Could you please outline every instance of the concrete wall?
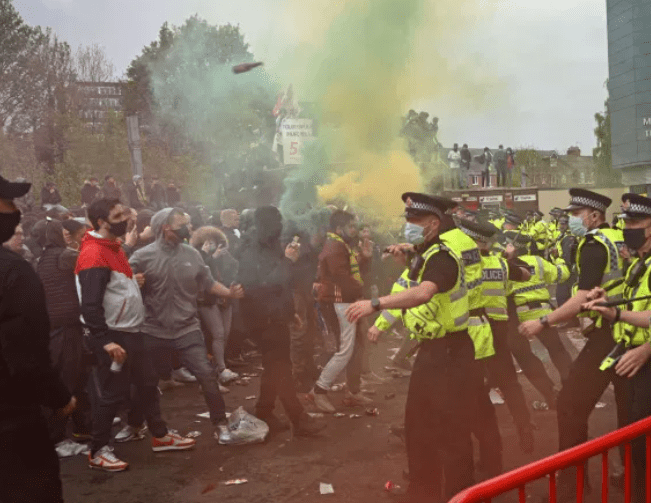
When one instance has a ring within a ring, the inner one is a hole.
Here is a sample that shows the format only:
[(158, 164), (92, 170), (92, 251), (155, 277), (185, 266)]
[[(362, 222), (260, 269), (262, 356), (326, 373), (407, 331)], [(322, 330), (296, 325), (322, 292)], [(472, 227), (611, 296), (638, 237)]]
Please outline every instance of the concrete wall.
[[(558, 207), (563, 208), (568, 206), (570, 198), (568, 189), (559, 189), (557, 190), (539, 190), (538, 194), (539, 200), (539, 208), (545, 215), (545, 220), (549, 221), (549, 211), (554, 207)], [(625, 193), (629, 192), (628, 188), (623, 187), (621, 188), (614, 188), (596, 189), (593, 191), (599, 193), (611, 198), (613, 201), (607, 213), (607, 220), (610, 224), (614, 212), (620, 212), (621, 200), (621, 196)]]

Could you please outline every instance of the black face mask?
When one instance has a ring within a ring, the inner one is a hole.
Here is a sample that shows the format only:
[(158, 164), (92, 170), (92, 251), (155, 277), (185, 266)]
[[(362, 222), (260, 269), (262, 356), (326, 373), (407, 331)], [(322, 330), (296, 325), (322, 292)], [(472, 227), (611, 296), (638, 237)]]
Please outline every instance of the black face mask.
[(190, 239), (190, 232), (187, 226), (188, 225), (183, 225), (178, 229), (172, 230), (182, 242)]
[(645, 233), (646, 228), (639, 228), (635, 229), (623, 229), (624, 242), (629, 249), (636, 251), (643, 247), (646, 242), (646, 238)]
[(117, 223), (110, 223), (109, 221), (110, 226), (109, 231), (112, 235), (116, 237), (120, 237), (125, 235), (127, 231), (128, 222), (126, 219), (125, 221)]
[(4, 243), (10, 239), (14, 235), (16, 227), (19, 225), (21, 218), (21, 211), (17, 211), (12, 213), (0, 213), (0, 242)]

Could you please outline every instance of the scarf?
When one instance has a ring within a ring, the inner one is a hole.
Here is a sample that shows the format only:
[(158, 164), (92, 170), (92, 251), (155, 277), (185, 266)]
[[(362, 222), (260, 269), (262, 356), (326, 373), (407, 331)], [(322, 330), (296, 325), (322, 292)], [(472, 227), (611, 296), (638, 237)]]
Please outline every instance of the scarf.
[(364, 284), (361, 275), (359, 265), (356, 254), (340, 236), (334, 233), (328, 232), (327, 236), (332, 239), (341, 243), (345, 246), (349, 254), (350, 258), (350, 264), (351, 274), (358, 283), (363, 286)]

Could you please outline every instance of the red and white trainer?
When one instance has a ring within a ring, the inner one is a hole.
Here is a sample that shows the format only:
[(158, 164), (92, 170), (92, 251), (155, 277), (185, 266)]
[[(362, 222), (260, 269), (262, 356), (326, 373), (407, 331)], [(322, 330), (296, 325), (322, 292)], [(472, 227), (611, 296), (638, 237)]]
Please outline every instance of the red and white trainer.
[(89, 467), (93, 469), (98, 469), (110, 472), (118, 472), (127, 470), (129, 464), (117, 458), (113, 453), (113, 448), (109, 446), (104, 446), (96, 452), (93, 457), (89, 452)]
[(190, 449), (195, 446), (196, 442), (195, 439), (183, 437), (172, 431), (168, 431), (167, 435), (161, 438), (152, 438), (152, 450), (155, 452), (178, 450), (185, 450)]

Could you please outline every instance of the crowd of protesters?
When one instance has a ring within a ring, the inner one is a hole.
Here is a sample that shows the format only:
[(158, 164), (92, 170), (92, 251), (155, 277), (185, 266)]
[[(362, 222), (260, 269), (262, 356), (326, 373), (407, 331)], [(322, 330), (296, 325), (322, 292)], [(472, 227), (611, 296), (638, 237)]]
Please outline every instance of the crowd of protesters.
[[(7, 299), (12, 293), (3, 290), (4, 314), (15, 309), (16, 319), (2, 319), (0, 332), (20, 334), (20, 344), (3, 344), (0, 378), (12, 390), (0, 406), (0, 423), (17, 427), (26, 416), (36, 426), (38, 445), (33, 454), (42, 459), (27, 464), (53, 482), (59, 467), (52, 459), (51, 445), (64, 441), (89, 442), (89, 467), (118, 473), (129, 466), (113, 449), (113, 445), (143, 438), (149, 430), (153, 451), (192, 449), (196, 442), (167, 428), (158, 397), (172, 387), (199, 382), (217, 439), (228, 423), (224, 398), (230, 384), (241, 378), (236, 369), (253, 356), (261, 357), (263, 370), (255, 415), (266, 422), (272, 433), (290, 428), (293, 436), (314, 436), (326, 426), (305, 412), (305, 407), (331, 413), (335, 409), (326, 396), (345, 369), (347, 407), (373, 403), (360, 392), (361, 384), (383, 382), (365, 364), (364, 326), (346, 322), (345, 308), (379, 285), (379, 247), (371, 241), (371, 227), (362, 225), (356, 215), (332, 207), (315, 212), (307, 226), (285, 221), (273, 205), (241, 212), (229, 208), (209, 214), (202, 206), (182, 205), (176, 186), (155, 181), (147, 188), (139, 176), (121, 190), (109, 174), (101, 188), (96, 178), (90, 178), (81, 189), (81, 207), (67, 209), (54, 183), (43, 187), (40, 207), (35, 203), (27, 182), (0, 180), (0, 218), (8, 219), (3, 248), (6, 260), (3, 288), (15, 289), (23, 304)], [(286, 424), (273, 412), (278, 397), (290, 422)], [(29, 469), (12, 483), (16, 488), (31, 475)], [(58, 501), (35, 491), (35, 501)], [(15, 412), (17, 421), (5, 420)]]

